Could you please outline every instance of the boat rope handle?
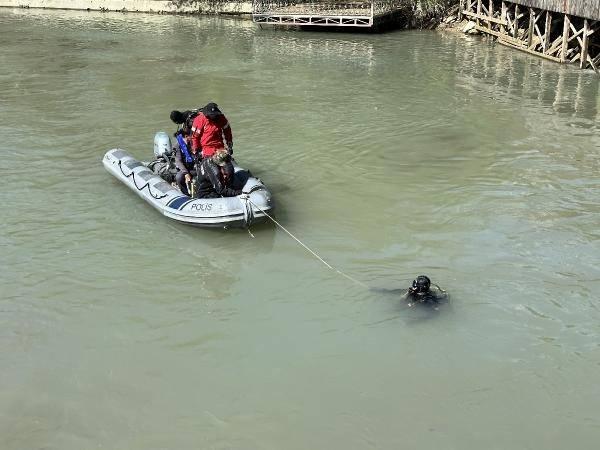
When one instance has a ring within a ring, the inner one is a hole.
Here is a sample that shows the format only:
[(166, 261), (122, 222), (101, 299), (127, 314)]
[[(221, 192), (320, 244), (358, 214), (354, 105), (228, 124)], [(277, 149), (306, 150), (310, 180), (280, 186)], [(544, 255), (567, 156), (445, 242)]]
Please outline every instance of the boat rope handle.
[(248, 230), (253, 220), (253, 210), (249, 202), (249, 194), (242, 194), (238, 197), (242, 204), (243, 209), (243, 213), (244, 227)]
[(334, 271), (340, 275), (357, 284), (363, 287), (368, 288), (366, 284), (335, 268), (328, 263), (315, 252), (303, 243), (276, 220), (265, 211), (257, 205), (250, 199), (248, 194), (243, 194), (240, 198), (245, 195), (247, 198), (244, 199), (260, 211), (274, 223), (296, 241), (303, 247), (320, 261), (328, 268)]
[(147, 189), (150, 195), (155, 199), (161, 199), (167, 196), (167, 194), (165, 194), (161, 196), (155, 196), (152, 192), (150, 188), (150, 183), (146, 181), (146, 184), (140, 188), (137, 184), (135, 177), (135, 172), (134, 174), (133, 168), (130, 172), (129, 175), (125, 174), (125, 173), (122, 168), (122, 163), (119, 159), (118, 164), (119, 168), (122, 174), (127, 178), (131, 177), (134, 185), (138, 191), (142, 191), (143, 189), (147, 187)]

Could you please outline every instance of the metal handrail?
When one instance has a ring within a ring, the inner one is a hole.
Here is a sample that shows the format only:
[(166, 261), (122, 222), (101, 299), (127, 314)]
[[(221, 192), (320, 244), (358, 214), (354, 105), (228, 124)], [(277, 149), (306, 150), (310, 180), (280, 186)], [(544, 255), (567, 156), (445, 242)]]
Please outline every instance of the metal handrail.
[(375, 15), (394, 10), (405, 6), (408, 0), (388, 0), (370, 1), (352, 0), (348, 1), (338, 0), (314, 0), (310, 1), (294, 0), (253, 0), (252, 7), (252, 12), (254, 15), (267, 14), (301, 14), (305, 15), (316, 14), (324, 15), (325, 13), (333, 15), (342, 15), (351, 16), (356, 15), (373, 17)]

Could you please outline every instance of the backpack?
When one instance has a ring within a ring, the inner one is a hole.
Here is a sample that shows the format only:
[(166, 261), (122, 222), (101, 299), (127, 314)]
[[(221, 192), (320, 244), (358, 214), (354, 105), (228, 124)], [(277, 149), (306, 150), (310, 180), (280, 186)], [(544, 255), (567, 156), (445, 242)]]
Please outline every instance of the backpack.
[(187, 136), (191, 135), (191, 132), (194, 119), (196, 118), (201, 111), (201, 107), (197, 109), (189, 110), (184, 112), (185, 118), (185, 120), (180, 129), (182, 130), (183, 134)]

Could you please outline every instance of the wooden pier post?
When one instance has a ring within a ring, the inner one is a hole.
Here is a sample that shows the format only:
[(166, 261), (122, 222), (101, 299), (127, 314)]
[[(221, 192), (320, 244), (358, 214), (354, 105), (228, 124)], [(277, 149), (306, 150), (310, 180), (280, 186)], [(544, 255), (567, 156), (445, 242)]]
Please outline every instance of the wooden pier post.
[(543, 43), (543, 53), (546, 54), (549, 48), (550, 44), (551, 33), (552, 21), (552, 15), (550, 11), (546, 11), (546, 17), (544, 34)]
[(517, 3), (515, 6), (514, 26), (513, 31), (513, 35), (512, 37), (516, 39), (518, 38), (518, 34), (519, 10), (519, 6)]
[(507, 17), (507, 6), (505, 1), (503, 0), (501, 6), (501, 16), (500, 16), (502, 23), (500, 27), (500, 32), (503, 34), (507, 34), (508, 30)]
[(587, 65), (588, 61), (589, 33), (589, 24), (588, 19), (584, 19), (584, 25), (583, 32), (582, 45), (580, 63), (580, 68), (584, 69)]
[(535, 12), (533, 8), (529, 8), (529, 25), (527, 39), (527, 47), (530, 48), (532, 44), (533, 40), (534, 31), (535, 19), (536, 17)]
[(566, 62), (567, 58), (568, 44), (570, 28), (570, 21), (569, 16), (565, 14), (563, 24), (563, 31), (562, 46), (560, 60), (562, 63)]

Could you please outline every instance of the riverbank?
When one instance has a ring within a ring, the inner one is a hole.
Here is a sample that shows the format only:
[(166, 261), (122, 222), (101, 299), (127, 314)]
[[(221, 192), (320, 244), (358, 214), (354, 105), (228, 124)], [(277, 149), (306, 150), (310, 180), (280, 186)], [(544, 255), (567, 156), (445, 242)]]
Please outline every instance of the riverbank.
[(239, 1), (231, 2), (227, 1), (189, 2), (175, 2), (171, 0), (0, 0), (0, 7), (54, 9), (77, 10), (104, 11), (131, 12), (156, 13), (166, 13), (173, 14), (177, 13), (190, 14), (217, 14), (250, 15), (252, 11), (252, 1)]
[[(252, 1), (244, 1), (210, 0), (206, 1), (194, 0), (0, 0), (0, 7), (52, 9), (103, 11), (181, 14), (223, 14), (243, 16), (252, 16)], [(437, 0), (433, 1), (409, 0), (406, 4), (405, 19), (407, 28), (436, 28), (448, 14), (449, 8), (457, 10), (458, 1), (450, 0)]]

